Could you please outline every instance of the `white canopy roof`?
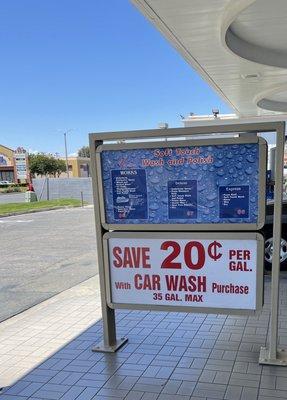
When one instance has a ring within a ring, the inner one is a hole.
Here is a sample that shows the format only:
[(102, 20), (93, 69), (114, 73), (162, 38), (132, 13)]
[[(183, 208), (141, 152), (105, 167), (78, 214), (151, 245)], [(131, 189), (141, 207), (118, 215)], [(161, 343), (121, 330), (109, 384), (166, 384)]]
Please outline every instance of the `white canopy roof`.
[(135, 0), (131, 0), (140, 10), (164, 35), (182, 55), (193, 68), (203, 77), (234, 110), (240, 116), (273, 115), (279, 112), (287, 112), (287, 0)]

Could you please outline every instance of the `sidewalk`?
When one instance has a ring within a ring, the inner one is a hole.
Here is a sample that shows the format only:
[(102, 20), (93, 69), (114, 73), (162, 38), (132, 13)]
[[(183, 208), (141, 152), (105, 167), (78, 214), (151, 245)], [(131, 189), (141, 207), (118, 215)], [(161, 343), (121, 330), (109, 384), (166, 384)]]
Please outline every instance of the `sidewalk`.
[(51, 298), (33, 307), (28, 310), (5, 321), (0, 324), (0, 387), (4, 387), (10, 385), (49, 357), (90, 327), (101, 318), (100, 299), (98, 276), (86, 281)]
[[(0, 400), (38, 400), (42, 399), (61, 400), (117, 399), (136, 400), (209, 400), (214, 399), (239, 400), (278, 400), (287, 398), (287, 367), (258, 366), (259, 349), (261, 345), (265, 345), (269, 320), (269, 301), (270, 279), (266, 277), (265, 305), (261, 314), (256, 317), (239, 317), (214, 315), (134, 311), (125, 311), (117, 312), (118, 336), (128, 336), (129, 343), (115, 354), (92, 353), (91, 348), (102, 336), (100, 317), (99, 286), (97, 278), (93, 278), (42, 303), (0, 325), (0, 364), (1, 386), (6, 386), (0, 395)], [(287, 280), (284, 275), (281, 285), (280, 333), (280, 344), (287, 348), (287, 317), (286, 302)], [(16, 382), (12, 387), (6, 387)]]

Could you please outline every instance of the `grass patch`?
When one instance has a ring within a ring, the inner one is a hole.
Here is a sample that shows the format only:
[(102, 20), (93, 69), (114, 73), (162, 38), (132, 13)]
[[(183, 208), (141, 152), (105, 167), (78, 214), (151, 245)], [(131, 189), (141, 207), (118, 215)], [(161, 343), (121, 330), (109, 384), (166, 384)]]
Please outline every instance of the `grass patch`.
[(0, 204), (0, 216), (15, 213), (21, 213), (30, 212), (34, 211), (48, 208), (69, 207), (77, 207), (81, 205), (81, 201), (74, 199), (59, 199), (57, 200), (45, 201), (41, 201), (29, 203), (14, 203)]

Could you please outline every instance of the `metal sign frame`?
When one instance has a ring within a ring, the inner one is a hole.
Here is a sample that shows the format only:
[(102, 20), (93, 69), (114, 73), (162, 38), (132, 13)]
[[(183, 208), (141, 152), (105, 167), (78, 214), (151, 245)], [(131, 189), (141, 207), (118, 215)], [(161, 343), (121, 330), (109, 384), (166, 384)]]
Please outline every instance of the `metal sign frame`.
[(245, 136), (247, 132), (257, 136), (258, 133), (275, 133), (276, 137), (276, 146), (275, 163), (276, 167), (275, 174), (273, 233), (273, 248), (271, 294), (271, 312), (269, 328), (269, 342), (267, 347), (262, 348), (260, 353), (259, 362), (263, 364), (276, 365), (287, 365), (287, 358), (285, 349), (278, 349), (278, 317), (279, 295), (280, 260), (281, 225), (282, 211), (283, 187), (284, 146), (285, 142), (285, 121), (274, 121), (252, 122), (248, 121), (239, 123), (235, 121), (219, 121), (221, 120), (185, 128), (163, 129), (137, 131), (96, 133), (90, 134), (91, 167), (93, 187), (96, 232), (98, 259), (99, 274), (101, 291), (101, 298), (103, 329), (103, 341), (94, 348), (94, 351), (110, 352), (114, 352), (127, 342), (127, 338), (117, 338), (116, 334), (115, 311), (107, 304), (106, 277), (104, 262), (103, 235), (107, 232), (101, 224), (101, 216), (98, 172), (96, 165), (96, 149), (106, 141), (141, 140), (145, 141), (155, 137), (163, 140), (182, 137), (183, 138), (196, 135), (231, 134), (232, 133), (241, 136)]
[[(109, 232), (104, 235), (103, 240), (104, 258), (106, 282), (107, 303), (110, 308), (115, 309), (148, 310), (152, 309), (156, 311), (177, 312), (206, 313), (224, 314), (245, 315), (254, 315), (261, 311), (263, 304), (263, 272), (264, 238), (260, 233), (254, 232), (221, 232), (201, 233), (194, 232), (190, 233), (166, 233), (136, 232), (129, 233), (125, 232)], [(161, 239), (186, 239), (190, 240), (195, 239), (201, 239), (205, 240), (212, 239), (240, 240), (252, 239), (257, 241), (257, 256), (256, 263), (257, 267), (256, 272), (256, 310), (230, 308), (226, 309), (222, 308), (166, 305), (147, 305), (141, 304), (115, 303), (112, 301), (111, 284), (111, 278), (109, 258), (109, 247), (108, 242), (110, 238), (125, 238), (130, 239), (137, 238), (150, 239), (154, 238)]]
[[(265, 221), (266, 199), (265, 190), (267, 159), (267, 145), (265, 140), (256, 136), (247, 134), (242, 137), (230, 138), (210, 139), (207, 144), (206, 139), (196, 140), (174, 141), (170, 142), (136, 143), (105, 144), (98, 147), (96, 151), (96, 162), (98, 174), (98, 183), (102, 226), (107, 230), (119, 230), (130, 231), (134, 230), (141, 231), (159, 231), (163, 230), (170, 231), (195, 231), (210, 230), (214, 231), (247, 230), (260, 230), (264, 225)], [(106, 220), (106, 215), (103, 184), (102, 174), (101, 155), (102, 151), (117, 150), (148, 149), (167, 148), (210, 146), (214, 145), (251, 144), (258, 144), (259, 146), (259, 166), (258, 193), (258, 216), (257, 223), (208, 223), (204, 224), (196, 223), (189, 224), (173, 223), (156, 224), (146, 223), (137, 224), (129, 223), (109, 224)]]

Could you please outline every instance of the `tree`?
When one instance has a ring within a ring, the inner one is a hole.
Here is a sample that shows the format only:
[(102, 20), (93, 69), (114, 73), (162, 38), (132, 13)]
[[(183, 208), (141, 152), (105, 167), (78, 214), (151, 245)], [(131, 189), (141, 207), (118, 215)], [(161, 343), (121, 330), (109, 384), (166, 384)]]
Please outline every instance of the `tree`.
[(90, 150), (89, 146), (85, 146), (81, 147), (78, 151), (78, 156), (81, 157), (85, 157), (90, 158)]
[(58, 176), (59, 177), (62, 172), (66, 172), (66, 164), (64, 160), (60, 159), (56, 159), (56, 172)]
[(29, 157), (29, 165), (30, 171), (33, 176), (37, 175), (41, 175), (42, 176), (47, 174), (47, 161), (48, 157), (46, 155), (42, 154), (30, 154)]
[(59, 176), (62, 172), (66, 171), (66, 166), (64, 161), (56, 158), (51, 155), (47, 155), (43, 153), (39, 153), (41, 154), (30, 154), (29, 157), (29, 165), (30, 171), (33, 176), (37, 175), (44, 176), (51, 175), (55, 176), (57, 175)]

